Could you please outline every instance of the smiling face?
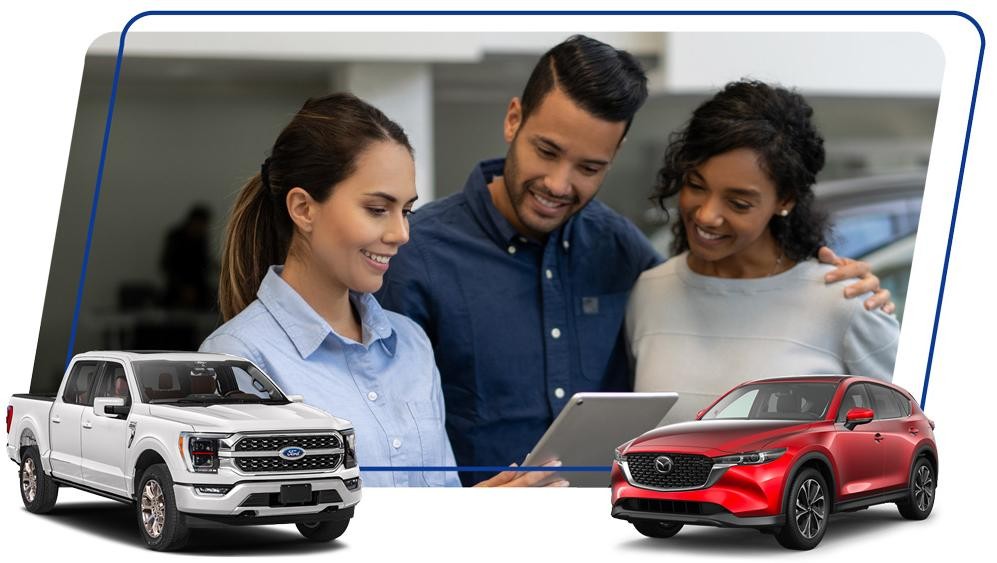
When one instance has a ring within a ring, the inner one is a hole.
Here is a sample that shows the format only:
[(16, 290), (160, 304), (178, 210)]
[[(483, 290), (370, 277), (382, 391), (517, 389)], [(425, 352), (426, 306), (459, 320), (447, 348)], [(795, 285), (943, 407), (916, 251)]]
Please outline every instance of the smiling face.
[(556, 86), (546, 96), (524, 123), (518, 98), (512, 101), (507, 112), (504, 131), (506, 141), (510, 144), (501, 185), (494, 182), (490, 187), (495, 205), (503, 215), (521, 234), (540, 240), (559, 227), (591, 201), (600, 187), (621, 140), (626, 124), (597, 118), (577, 105)]
[(714, 156), (689, 172), (679, 193), (679, 211), (688, 241), (691, 256), (690, 265), (708, 263), (709, 267), (693, 269), (744, 273), (740, 277), (752, 277), (768, 275), (781, 253), (769, 229), (769, 222), (783, 210), (792, 211), (793, 201), (780, 201), (775, 185), (760, 165), (758, 153), (753, 150), (741, 148)]
[(357, 159), (355, 172), (345, 180), (334, 186), (329, 197), (319, 204), (298, 188), (298, 196), (289, 195), (289, 202), (295, 197), (302, 198), (307, 207), (297, 217), (307, 217), (307, 221), (295, 219), (308, 242), (311, 264), (331, 279), (334, 284), (359, 292), (374, 292), (380, 288), (392, 257), (409, 238), (408, 216), (416, 197), (414, 162), (407, 149), (395, 142), (383, 141), (371, 144)]

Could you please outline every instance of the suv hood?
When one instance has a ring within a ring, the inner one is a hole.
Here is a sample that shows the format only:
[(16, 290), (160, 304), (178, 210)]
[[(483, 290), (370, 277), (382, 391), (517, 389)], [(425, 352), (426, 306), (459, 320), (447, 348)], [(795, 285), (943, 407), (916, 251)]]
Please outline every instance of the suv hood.
[(710, 450), (720, 454), (727, 453), (738, 453), (764, 449), (766, 445), (780, 438), (803, 431), (814, 425), (818, 421), (750, 420), (709, 420), (687, 422), (660, 427), (638, 437), (626, 448), (626, 452), (659, 451), (663, 449), (705, 453)]
[(201, 406), (174, 406), (166, 404), (149, 405), (149, 414), (154, 417), (192, 426), (194, 431), (228, 433), (252, 431), (290, 431), (334, 429), (343, 430), (353, 427), (349, 421), (335, 417), (317, 408), (301, 403), (290, 403), (285, 405), (241, 404), (221, 404)]

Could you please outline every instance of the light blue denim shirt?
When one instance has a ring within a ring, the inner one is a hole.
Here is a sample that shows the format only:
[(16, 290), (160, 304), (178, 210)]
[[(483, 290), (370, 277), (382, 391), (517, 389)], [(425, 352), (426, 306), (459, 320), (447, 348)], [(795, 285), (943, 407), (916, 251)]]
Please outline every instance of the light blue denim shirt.
[(285, 393), (303, 395), (306, 402), (352, 422), (356, 428), (358, 460), (364, 484), (370, 486), (461, 486), (456, 473), (431, 471), (363, 472), (364, 466), (455, 466), (454, 458), (444, 425), (445, 412), (439, 375), (430, 342), (421, 327), (406, 317), (383, 309), (371, 294), (350, 293), (350, 301), (361, 316), (363, 343), (339, 336), (279, 275), (283, 267), (273, 265), (264, 278), (255, 300), (246, 309), (213, 332), (201, 345), (200, 351), (234, 354), (249, 359), (271, 376)]

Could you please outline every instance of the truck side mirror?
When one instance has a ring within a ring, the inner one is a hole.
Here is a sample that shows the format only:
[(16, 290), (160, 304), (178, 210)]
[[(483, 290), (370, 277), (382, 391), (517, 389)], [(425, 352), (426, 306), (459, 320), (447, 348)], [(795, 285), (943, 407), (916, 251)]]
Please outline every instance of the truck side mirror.
[(130, 412), (130, 407), (126, 405), (126, 399), (123, 397), (99, 397), (94, 399), (94, 403), (93, 407), (95, 415), (111, 418), (116, 418), (120, 416), (125, 416)]

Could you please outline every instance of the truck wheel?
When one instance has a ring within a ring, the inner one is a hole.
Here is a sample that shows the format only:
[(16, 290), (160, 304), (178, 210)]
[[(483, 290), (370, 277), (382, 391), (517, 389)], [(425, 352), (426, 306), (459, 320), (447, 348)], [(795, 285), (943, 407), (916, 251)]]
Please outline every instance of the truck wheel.
[(36, 446), (30, 446), (22, 451), (19, 475), (21, 497), (25, 507), (30, 512), (40, 514), (50, 512), (56, 503), (58, 494), (58, 486), (52, 478), (44, 472), (39, 452)]
[(143, 538), (150, 548), (159, 551), (168, 551), (180, 549), (187, 543), (189, 532), (184, 517), (177, 509), (174, 495), (173, 482), (168, 467), (163, 464), (155, 464), (146, 469), (139, 482), (137, 493), (136, 510), (138, 522)]
[(800, 472), (793, 480), (786, 499), (784, 512), (786, 521), (776, 535), (778, 542), (786, 548), (798, 550), (811, 550), (819, 544), (827, 528), (827, 523), (830, 512), (831, 496), (825, 481), (820, 472), (812, 468), (807, 468)]
[(679, 532), (685, 524), (672, 522), (640, 520), (631, 522), (636, 530), (647, 537), (662, 539), (671, 538)]
[(926, 458), (922, 457), (917, 459), (913, 465), (909, 481), (907, 497), (902, 501), (896, 503), (900, 514), (903, 518), (911, 520), (922, 520), (928, 517), (933, 507), (935, 492), (935, 475), (932, 463)]
[(299, 532), (306, 538), (312, 541), (319, 542), (326, 542), (334, 540), (341, 536), (346, 530), (349, 523), (349, 519), (338, 521), (320, 521), (299, 523), (295, 524)]

